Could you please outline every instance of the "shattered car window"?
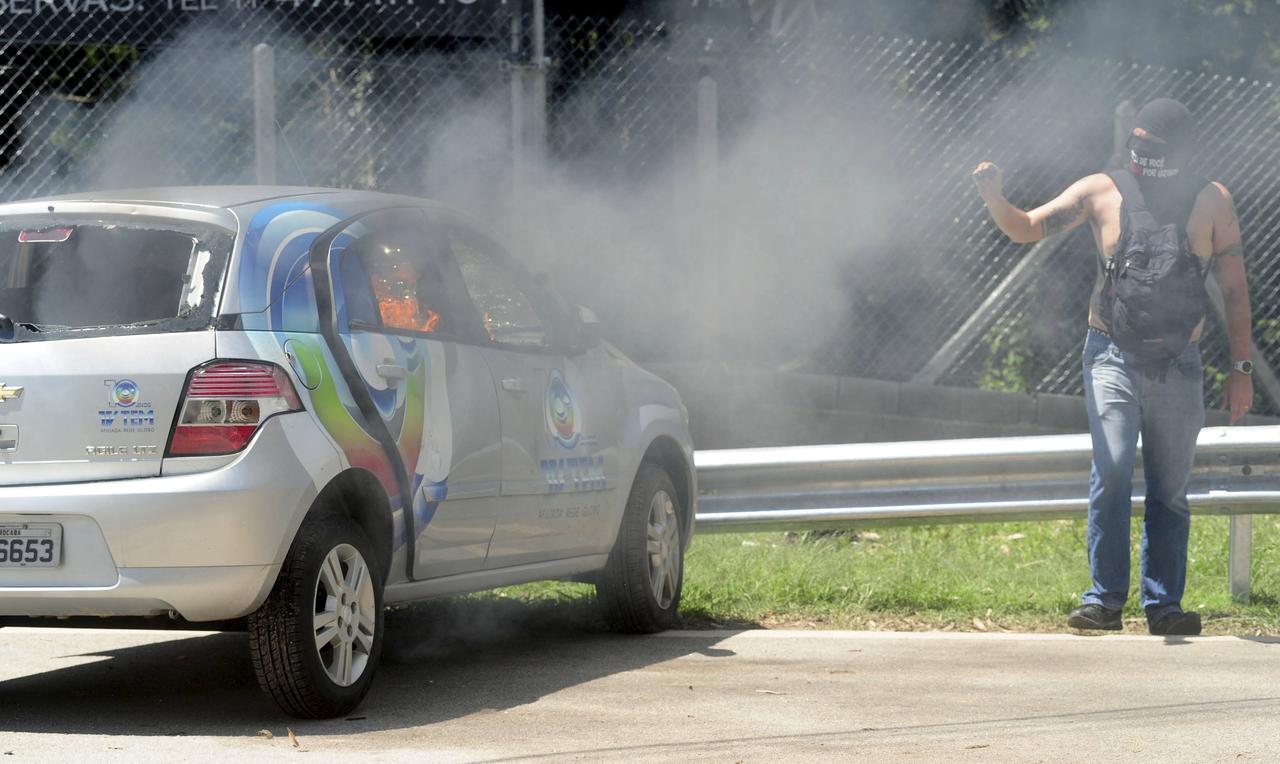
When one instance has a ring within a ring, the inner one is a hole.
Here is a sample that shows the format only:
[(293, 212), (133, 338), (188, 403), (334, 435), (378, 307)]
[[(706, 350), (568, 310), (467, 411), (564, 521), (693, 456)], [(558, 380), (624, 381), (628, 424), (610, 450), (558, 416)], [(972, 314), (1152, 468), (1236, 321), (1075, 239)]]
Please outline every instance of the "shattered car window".
[(197, 330), (209, 327), (231, 247), (231, 234), (210, 229), (184, 228), (180, 225), (123, 223), (108, 221), (77, 222), (44, 220), (37, 223), (0, 222), (0, 316), (13, 325), (12, 340), (31, 340), (55, 335)]

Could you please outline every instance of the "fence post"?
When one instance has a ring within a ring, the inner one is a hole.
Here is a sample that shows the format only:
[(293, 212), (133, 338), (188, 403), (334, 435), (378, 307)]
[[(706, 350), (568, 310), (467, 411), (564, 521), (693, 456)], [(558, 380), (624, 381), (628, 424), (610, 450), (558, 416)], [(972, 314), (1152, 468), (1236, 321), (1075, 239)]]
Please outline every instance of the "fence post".
[(711, 293), (715, 304), (720, 304), (725, 273), (721, 249), (718, 242), (719, 232), (718, 198), (719, 168), (718, 83), (708, 74), (698, 81), (696, 102), (697, 116), (696, 164), (697, 178), (697, 221), (695, 230), (697, 258), (713, 265)]
[(518, 205), (523, 193), (525, 117), (523, 75), (520, 64), (523, 48), (522, 14), (518, 11), (511, 16), (511, 64), (510, 68), (511, 86), (511, 133), (513, 198)]
[(512, 52), (515, 62), (511, 69), (513, 160), (517, 200), (521, 200), (530, 178), (541, 172), (545, 164), (547, 136), (547, 66), (545, 54), (545, 17), (543, 0), (533, 0), (527, 54), (525, 47), (522, 20), (518, 14), (512, 16)]
[(253, 80), (255, 127), (255, 159), (256, 183), (264, 185), (276, 184), (276, 128), (274, 58), (273, 48), (266, 44), (257, 44), (253, 50)]
[(547, 151), (547, 63), (545, 47), (546, 28), (544, 4), (544, 0), (533, 0), (531, 39), (531, 66), (527, 69), (529, 98), (526, 103), (528, 110), (526, 127), (528, 131), (527, 138), (530, 150), (529, 159), (535, 175), (541, 173), (545, 166)]
[(539, 201), (532, 193), (532, 189), (544, 172), (547, 160), (547, 63), (545, 49), (545, 23), (544, 0), (533, 0), (523, 7), (530, 8), (528, 35), (526, 43), (523, 11), (513, 12), (511, 24), (511, 128), (512, 166), (509, 232), (522, 231), (528, 234), (530, 222), (539, 218), (537, 207)]

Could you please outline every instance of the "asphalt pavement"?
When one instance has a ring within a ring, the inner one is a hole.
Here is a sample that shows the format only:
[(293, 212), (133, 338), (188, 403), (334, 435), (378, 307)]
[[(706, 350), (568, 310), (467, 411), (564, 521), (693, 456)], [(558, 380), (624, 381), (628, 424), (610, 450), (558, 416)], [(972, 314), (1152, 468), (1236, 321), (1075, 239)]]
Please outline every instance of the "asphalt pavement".
[(468, 762), (493, 761), (683, 761), (756, 762), (826, 760), (987, 761), (1273, 761), (1280, 757), (1280, 638), (1104, 636), (804, 631), (680, 631), (649, 637), (627, 637), (574, 628), (489, 629), (436, 641), (400, 628), (368, 700), (348, 719), (300, 722), (281, 714), (255, 686), (243, 633), (0, 628), (0, 761), (279, 761), (306, 754), (311, 760)]

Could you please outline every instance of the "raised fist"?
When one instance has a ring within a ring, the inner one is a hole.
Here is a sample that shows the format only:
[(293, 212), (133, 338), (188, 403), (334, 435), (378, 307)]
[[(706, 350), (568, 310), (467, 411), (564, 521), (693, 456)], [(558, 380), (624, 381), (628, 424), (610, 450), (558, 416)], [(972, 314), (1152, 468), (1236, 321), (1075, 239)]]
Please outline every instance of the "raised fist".
[(999, 198), (1003, 196), (1002, 186), (1003, 182), (1001, 169), (995, 164), (984, 160), (974, 168), (971, 175), (981, 196), (985, 199)]

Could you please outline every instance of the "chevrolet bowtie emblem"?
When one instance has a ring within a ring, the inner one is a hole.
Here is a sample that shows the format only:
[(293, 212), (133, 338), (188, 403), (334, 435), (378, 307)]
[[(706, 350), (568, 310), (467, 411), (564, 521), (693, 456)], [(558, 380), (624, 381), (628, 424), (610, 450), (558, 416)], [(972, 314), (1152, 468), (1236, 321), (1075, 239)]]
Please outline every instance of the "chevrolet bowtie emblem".
[(22, 395), (24, 388), (20, 386), (16, 387), (7, 386), (0, 382), (0, 402), (18, 398)]

